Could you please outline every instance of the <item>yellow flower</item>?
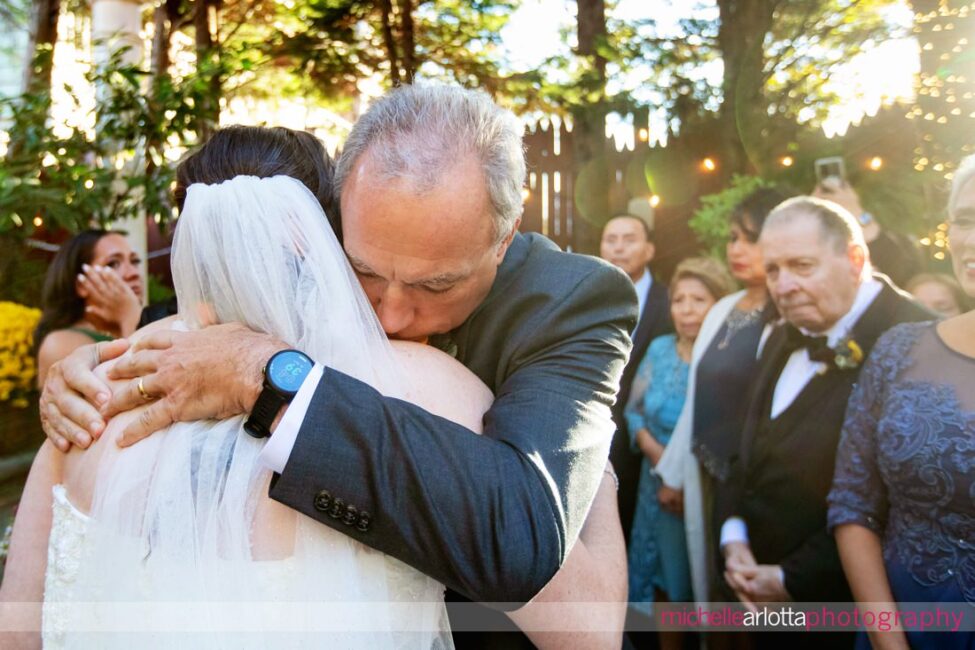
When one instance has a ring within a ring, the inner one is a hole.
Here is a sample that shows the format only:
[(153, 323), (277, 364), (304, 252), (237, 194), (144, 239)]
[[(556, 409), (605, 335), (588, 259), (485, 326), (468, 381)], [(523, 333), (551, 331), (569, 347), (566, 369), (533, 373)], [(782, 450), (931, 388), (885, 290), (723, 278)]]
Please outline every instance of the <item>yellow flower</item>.
[(41, 314), (39, 310), (10, 302), (0, 301), (0, 402), (10, 401), (12, 406), (22, 408), (28, 405), (27, 395), (34, 390), (34, 382), (36, 375), (35, 361), (31, 353), (33, 333)]
[(864, 355), (862, 348), (853, 340), (848, 341), (848, 347), (851, 353), (851, 357), (854, 362), (858, 365), (863, 361)]

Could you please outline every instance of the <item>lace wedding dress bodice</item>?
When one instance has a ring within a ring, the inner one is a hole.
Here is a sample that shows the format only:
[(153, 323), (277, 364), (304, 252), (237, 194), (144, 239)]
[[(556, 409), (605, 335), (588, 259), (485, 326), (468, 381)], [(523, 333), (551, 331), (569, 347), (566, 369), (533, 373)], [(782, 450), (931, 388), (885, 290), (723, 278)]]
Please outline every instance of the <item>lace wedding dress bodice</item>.
[[(113, 543), (117, 559), (117, 581), (110, 576), (95, 581), (85, 570), (85, 558), (97, 537), (91, 534), (92, 519), (72, 505), (62, 484), (53, 487), (52, 527), (49, 539), (42, 626), (43, 647), (47, 650), (75, 648), (177, 648), (181, 650), (198, 650), (216, 648), (296, 648), (323, 647), (453, 648), (446, 624), (443, 586), (401, 562), (362, 546), (362, 552), (381, 558), (377, 567), (385, 574), (376, 577), (388, 583), (393, 603), (355, 603), (341, 600), (341, 594), (329, 593), (329, 576), (320, 576), (324, 601), (316, 603), (293, 602), (288, 586), (303, 578), (304, 568), (294, 557), (272, 561), (255, 561), (249, 564), (262, 588), (258, 599), (242, 597), (239, 602), (223, 602), (212, 605), (159, 599), (156, 576), (171, 572), (182, 575), (181, 567), (160, 566), (167, 559), (149, 560), (140, 540), (118, 538)], [(312, 534), (339, 536), (336, 532), (310, 520)], [(386, 618), (386, 631), (378, 631), (377, 618)], [(206, 616), (194, 615), (205, 608)]]

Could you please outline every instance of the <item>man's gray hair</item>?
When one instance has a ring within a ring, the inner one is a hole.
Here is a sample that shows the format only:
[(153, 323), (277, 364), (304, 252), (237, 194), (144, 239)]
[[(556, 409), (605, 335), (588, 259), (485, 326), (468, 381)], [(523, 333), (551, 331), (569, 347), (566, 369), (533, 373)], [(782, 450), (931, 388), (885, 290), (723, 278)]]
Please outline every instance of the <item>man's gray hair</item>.
[(367, 151), (385, 179), (408, 178), (418, 194), (431, 191), (445, 175), (453, 172), (459, 159), (472, 153), (479, 160), (491, 203), (497, 242), (507, 237), (523, 210), (522, 192), (526, 174), (523, 140), (524, 127), (512, 113), (496, 105), (486, 93), (451, 85), (430, 83), (400, 86), (378, 99), (355, 124), (345, 144), (337, 165), (334, 182), (339, 194), (359, 160)]
[(948, 205), (948, 211), (949, 217), (954, 215), (957, 207), (957, 202), (962, 191), (965, 187), (975, 176), (975, 155), (970, 155), (962, 160), (959, 165), (953, 176)]
[(832, 245), (837, 253), (845, 253), (850, 243), (861, 246), (869, 263), (869, 250), (865, 241), (862, 228), (856, 219), (848, 210), (833, 202), (807, 196), (798, 196), (782, 202), (770, 212), (763, 226), (763, 232), (770, 228), (789, 223), (801, 218), (814, 218), (819, 225), (822, 239)]

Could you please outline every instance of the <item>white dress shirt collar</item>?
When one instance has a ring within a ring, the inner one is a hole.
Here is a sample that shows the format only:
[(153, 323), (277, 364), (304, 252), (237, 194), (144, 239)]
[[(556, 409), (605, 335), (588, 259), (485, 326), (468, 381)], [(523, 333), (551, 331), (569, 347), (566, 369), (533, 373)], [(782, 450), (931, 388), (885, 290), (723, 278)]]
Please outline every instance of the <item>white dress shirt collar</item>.
[(643, 313), (647, 300), (649, 292), (652, 286), (653, 280), (651, 273), (645, 268), (642, 275), (634, 284), (638, 299), (638, 307), (639, 311), (638, 324), (639, 322), (639, 318), (642, 318)]

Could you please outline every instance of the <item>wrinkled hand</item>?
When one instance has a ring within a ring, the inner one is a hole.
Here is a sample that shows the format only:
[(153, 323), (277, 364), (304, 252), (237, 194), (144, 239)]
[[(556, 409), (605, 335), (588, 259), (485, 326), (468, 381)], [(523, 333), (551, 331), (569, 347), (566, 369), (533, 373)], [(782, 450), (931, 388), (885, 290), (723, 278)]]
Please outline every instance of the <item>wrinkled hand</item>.
[(725, 580), (728, 585), (735, 593), (736, 597), (751, 610), (755, 611), (754, 603), (746, 591), (747, 584), (739, 569), (743, 567), (755, 567), (757, 563), (748, 543), (742, 542), (732, 542), (727, 544), (722, 548), (725, 558), (725, 565), (726, 569), (724, 573)]
[(142, 306), (138, 297), (116, 272), (107, 267), (83, 265), (83, 274), (79, 274), (79, 279), (89, 290), (87, 312), (109, 323), (118, 323), (123, 337), (131, 335), (137, 328), (141, 316)]
[[(792, 600), (783, 583), (780, 566), (763, 564), (753, 565), (739, 565), (730, 561), (726, 565), (729, 573), (736, 575), (736, 582), (741, 585), (741, 592), (752, 603), (788, 602)], [(749, 602), (743, 601), (747, 606)]]
[(40, 416), (43, 429), (52, 442), (62, 451), (67, 451), (72, 443), (86, 449), (104, 430), (105, 421), (97, 409), (108, 403), (111, 393), (109, 387), (94, 374), (93, 370), (99, 363), (118, 357), (128, 349), (129, 343), (124, 338), (114, 341), (82, 346), (60, 361), (52, 365), (47, 374), (40, 400)]
[(657, 494), (658, 501), (661, 507), (666, 511), (678, 516), (683, 516), (683, 491), (678, 489), (671, 488), (665, 485), (661, 485)]
[(213, 418), (220, 419), (251, 411), (263, 384), (262, 368), (272, 355), (288, 346), (268, 335), (254, 332), (239, 324), (233, 323), (213, 326), (191, 332), (159, 331), (148, 334), (135, 344), (131, 355), (119, 361), (109, 372), (109, 379), (130, 381), (114, 393), (104, 411), (107, 417), (147, 404), (138, 387), (140, 377), (145, 391), (152, 399), (152, 403), (142, 411), (141, 416), (125, 428), (118, 441), (119, 446), (128, 446), (175, 422)]

